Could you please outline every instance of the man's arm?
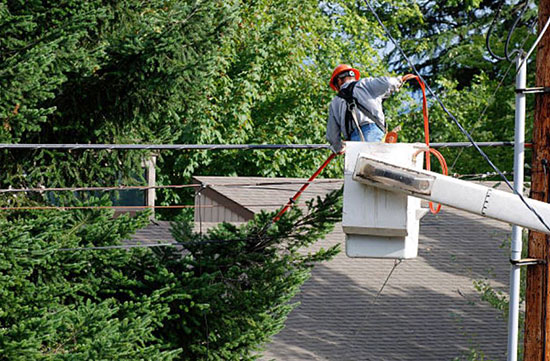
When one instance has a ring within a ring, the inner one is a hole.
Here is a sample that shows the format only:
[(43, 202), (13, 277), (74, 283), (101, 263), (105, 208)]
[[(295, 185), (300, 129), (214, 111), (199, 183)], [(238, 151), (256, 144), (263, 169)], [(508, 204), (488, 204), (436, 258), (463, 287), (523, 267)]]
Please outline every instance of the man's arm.
[(378, 98), (380, 97), (385, 98), (392, 94), (394, 92), (399, 90), (403, 83), (402, 81), (402, 77), (395, 77), (381, 76), (383, 77), (371, 78), (367, 78), (363, 80), (369, 91), (373, 97)]
[(344, 144), (341, 138), (341, 131), (339, 123), (336, 118), (334, 113), (332, 103), (329, 109), (329, 116), (327, 124), (326, 134), (326, 138), (330, 144), (332, 152), (338, 153), (342, 151), (344, 147)]

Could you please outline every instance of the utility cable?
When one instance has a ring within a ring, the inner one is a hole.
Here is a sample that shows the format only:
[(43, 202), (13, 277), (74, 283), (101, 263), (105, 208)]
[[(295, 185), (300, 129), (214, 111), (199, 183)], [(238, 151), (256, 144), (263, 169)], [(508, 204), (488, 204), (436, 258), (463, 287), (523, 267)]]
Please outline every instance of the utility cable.
[[(77, 192), (80, 191), (112, 191), (135, 190), (162, 189), (196, 188), (199, 188), (203, 185), (199, 183), (191, 183), (193, 184), (171, 185), (145, 186), (129, 186), (125, 185), (106, 187), (54, 187), (14, 188), (0, 189), (0, 193), (44, 192), (65, 191)], [(272, 186), (286, 185), (303, 184), (308, 182), (298, 180), (292, 181), (279, 181), (269, 182), (271, 181), (255, 182), (229, 183), (211, 183), (205, 184), (209, 187), (251, 187), (258, 188)], [(329, 179), (325, 179), (323, 180), (316, 180), (314, 184), (324, 184), (341, 182), (341, 180)]]
[[(519, 48), (516, 48), (510, 52), (509, 47), (511, 40), (513, 34), (516, 28), (528, 7), (528, 0), (525, 0), (523, 5), (520, 5), (521, 8), (520, 13), (516, 18), (511, 29), (508, 32), (504, 51), (506, 56), (502, 57), (494, 53), (490, 45), (490, 38), (494, 27), (499, 17), (502, 7), (506, 3), (503, 1), (499, 4), (487, 33), (486, 38), (486, 48), (490, 55), (498, 61), (507, 60), (510, 62), (513, 62), (512, 56), (517, 53), (520, 54), (526, 41), (527, 41), (528, 37), (525, 38)], [(532, 25), (532, 31), (536, 23), (536, 22)]]
[[(58, 210), (62, 211), (71, 210), (98, 210), (102, 209), (123, 210), (133, 210), (156, 209), (176, 209), (199, 208), (211, 208), (222, 207), (224, 206), (219, 204), (217, 205), (182, 205), (150, 206), (146, 205), (140, 206), (16, 206), (0, 207), (0, 211), (18, 211), (41, 210)], [(277, 207), (281, 204), (243, 204), (242, 207)]]
[[(217, 144), (189, 144), (185, 145), (161, 144), (157, 145), (137, 144), (0, 144), (0, 149), (12, 150), (23, 149), (37, 150), (42, 149), (73, 150), (247, 150), (294, 149), (309, 149), (320, 150), (329, 149), (330, 145), (326, 144), (316, 145), (318, 144), (270, 145), (259, 145), (249, 144), (235, 145), (227, 144), (223, 145)], [(432, 143), (440, 146), (457, 147), (464, 146), (465, 143), (457, 142), (447, 142), (445, 143)], [(488, 146), (492, 146), (495, 142), (490, 142)], [(485, 146), (482, 142), (479, 146)]]
[(486, 37), (486, 47), (490, 55), (494, 58), (500, 61), (505, 60), (507, 59), (498, 55), (492, 51), (490, 44), (490, 39), (493, 28), (497, 21), (501, 10), (503, 5), (504, 5), (505, 1), (503, 0), (499, 5), (494, 16), (490, 26), (489, 27)]
[[(466, 174), (458, 174), (454, 175), (454, 177), (459, 179), (466, 178), (470, 178), (467, 180), (472, 180), (483, 179), (498, 176), (499, 174), (495, 172), (488, 172), (484, 173)], [(503, 174), (512, 175), (514, 174), (511, 172), (503, 172)]]
[(516, 28), (527, 9), (529, 0), (525, 0), (523, 4), (519, 6), (523, 8), (521, 9), (519, 14), (516, 18), (511, 28), (508, 33), (505, 45), (505, 55), (506, 59), (510, 62), (514, 62), (514, 59), (512, 58), (515, 53), (520, 54), (523, 50), (520, 48), (516, 48), (509, 52), (509, 47), (511, 40), (513, 34)]
[[(505, 80), (513, 65), (512, 61), (506, 69), (505, 73), (504, 73), (491, 96), (488, 102), (480, 114), (476, 123), (479, 123), (485, 115), (491, 105), (493, 105), (496, 95), (501, 86), (504, 84), (504, 80)], [(459, 151), (459, 152), (452, 164), (450, 168), (453, 169), (458, 160), (464, 151), (465, 147)], [(513, 145), (513, 141), (512, 144), (510, 145)], [(478, 145), (480, 144), (479, 142)]]
[(453, 121), (462, 133), (467, 137), (470, 142), (486, 161), (499, 175), (513, 192), (517, 195), (528, 209), (535, 215), (548, 231), (550, 231), (550, 227), (535, 209), (528, 204), (523, 195), (516, 191), (510, 183), (506, 176), (500, 170), (490, 159), (484, 151), (477, 145), (475, 141), (469, 133), (456, 118), (447, 108), (442, 101), (426, 82), (421, 75), (414, 64), (388, 30), (368, 0), (364, 0), (367, 6), (388, 37), (399, 51), (418, 77), (425, 83), (426, 87), (430, 93), (437, 101), (443, 110)]
[[(523, 66), (525, 62), (529, 59), (538, 44), (546, 32), (550, 24), (550, 17), (543, 27), (534, 43), (533, 44), (527, 54), (522, 60), (520, 64), (517, 68), (515, 73), (516, 75)], [(498, 11), (488, 31), (486, 39), (486, 45), (487, 49), (491, 56), (498, 60), (506, 60), (506, 58), (498, 56), (491, 50), (489, 42), (490, 35), (495, 21), (498, 15)], [(529, 37), (525, 37), (525, 38), (519, 48), (519, 49), (523, 49), (523, 47), (527, 41)], [(536, 20), (531, 27), (531, 31), (534, 31), (536, 26), (538, 23)], [(500, 3), (499, 10), (502, 5), (504, 3)]]
[(43, 149), (54, 149), (77, 150), (87, 149), (102, 150), (263, 150), (270, 149), (274, 150), (281, 149), (329, 149), (329, 144), (8, 144), (4, 143), (0, 145), (0, 149), (30, 149), (34, 150)]
[[(479, 123), (487, 111), (494, 101), (497, 93), (500, 88), (503, 84), (505, 79), (512, 67), (514, 63), (510, 62), (506, 70), (492, 95), (491, 94), (490, 100), (485, 107), (478, 118), (477, 122)], [(492, 23), (488, 31), (486, 38), (486, 46), (488, 51), (492, 56), (498, 60), (505, 60), (505, 58), (497, 56), (491, 49), (489, 40), (492, 29), (498, 17), (498, 15), (504, 2), (504, 1), (500, 3)], [(544, 28), (541, 32), (526, 56), (522, 61), (516, 72), (522, 67), (524, 62), (528, 59), (538, 43), (546, 31), (548, 26), (550, 23), (550, 17)], [(462, 154), (465, 148), (462, 148), (459, 152), (452, 164), (450, 168), (453, 169), (456, 163)], [(522, 50), (529, 37), (525, 37), (520, 47)], [(524, 145), (528, 148), (528, 143)], [(482, 144), (479, 141), (478, 145)]]
[(550, 24), (550, 17), (549, 17), (546, 22), (543, 28), (539, 34), (533, 45), (531, 47), (527, 54), (518, 68), (519, 70), (523, 64), (523, 62), (527, 61), (536, 47), (539, 43), (546, 32), (547, 31)]
[(68, 248), (61, 248), (55, 249), (52, 251), (80, 251), (103, 250), (109, 250), (141, 248), (169, 247), (179, 247), (203, 245), (214, 244), (219, 244), (235, 242), (242, 241), (240, 240), (205, 240), (197, 241), (179, 242), (175, 242), (155, 243), (152, 241), (146, 240), (153, 243), (137, 244), (130, 244), (103, 246), (78, 247)]

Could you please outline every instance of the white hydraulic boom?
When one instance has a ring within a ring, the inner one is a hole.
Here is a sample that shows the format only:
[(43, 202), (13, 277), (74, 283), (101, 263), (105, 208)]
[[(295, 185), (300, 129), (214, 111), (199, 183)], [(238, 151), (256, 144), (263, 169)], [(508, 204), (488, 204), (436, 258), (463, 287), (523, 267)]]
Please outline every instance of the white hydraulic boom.
[[(394, 192), (402, 192), (420, 198), (449, 206), (511, 224), (550, 234), (550, 230), (542, 223), (534, 212), (530, 211), (518, 196), (518, 195), (446, 176), (433, 172), (405, 167), (393, 164), (385, 160), (381, 160), (362, 152), (358, 157), (353, 175), (353, 180), (365, 184)], [(550, 222), (550, 204), (524, 197), (526, 203), (535, 210), (546, 223)]]

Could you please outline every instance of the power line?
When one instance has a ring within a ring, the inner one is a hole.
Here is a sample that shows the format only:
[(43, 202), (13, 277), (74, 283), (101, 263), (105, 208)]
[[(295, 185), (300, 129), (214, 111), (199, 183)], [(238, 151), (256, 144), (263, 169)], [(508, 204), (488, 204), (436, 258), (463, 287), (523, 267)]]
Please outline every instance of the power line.
[(44, 192), (67, 191), (75, 192), (84, 191), (116, 191), (137, 190), (160, 189), (171, 189), (194, 188), (199, 188), (203, 186), (210, 187), (244, 187), (265, 188), (269, 186), (290, 185), (310, 183), (322, 184), (342, 182), (340, 180), (329, 179), (325, 180), (318, 180), (314, 182), (300, 181), (301, 180), (291, 181), (276, 181), (272, 182), (266, 181), (260, 182), (226, 183), (189, 184), (175, 185), (136, 186), (131, 186), (125, 185), (106, 187), (45, 187), (23, 188), (16, 188), (0, 189), (0, 193)]
[[(477, 120), (478, 124), (482, 119), (489, 108), (493, 103), (496, 97), (496, 94), (503, 84), (506, 77), (511, 69), (514, 63), (510, 63), (507, 68), (505, 72), (502, 76), (496, 88), (489, 99), (488, 103), (486, 105)], [(461, 148), (461, 149), (452, 164), (450, 168), (453, 169), (458, 160), (462, 154), (465, 148)], [(513, 141), (512, 143), (511, 141), (509, 145), (513, 145)], [(470, 142), (468, 144), (471, 146)], [(479, 142), (478, 145), (480, 144)]]
[[(544, 35), (548, 29), (548, 28), (550, 25), (550, 17), (545, 24), (543, 28), (532, 46), (523, 60), (524, 61), (520, 64), (523, 65), (523, 62), (527, 61), (527, 60), (535, 49), (538, 44), (541, 40)], [(517, 68), (521, 68), (521, 66)]]
[(195, 246), (200, 245), (219, 244), (237, 242), (247, 240), (206, 240), (198, 241), (176, 242), (158, 243), (154, 243), (154, 241), (146, 240), (145, 241), (153, 243), (137, 244), (116, 245), (104, 246), (76, 247), (70, 248), (60, 248), (52, 250), (54, 251), (80, 251), (103, 250), (114, 250), (123, 249), (144, 248), (167, 247), (177, 247), (179, 246), (185, 248), (185, 246)]
[(517, 53), (517, 54), (521, 54), (524, 50), (520, 48), (513, 49), (510, 53), (509, 51), (509, 47), (511, 40), (513, 34), (515, 30), (521, 19), (525, 13), (528, 7), (529, 0), (525, 0), (523, 4), (524, 5), (520, 5), (521, 9), (519, 14), (516, 18), (511, 28), (508, 33), (505, 45), (505, 56), (506, 58), (509, 62), (513, 62), (512, 56)]
[[(0, 207), (0, 211), (12, 211), (35, 210), (59, 210), (63, 211), (68, 210), (98, 210), (102, 209), (125, 210), (134, 210), (157, 209), (179, 209), (210, 208), (223, 207), (225, 206), (217, 204), (219, 205), (182, 205), (150, 206), (146, 205), (140, 206), (18, 206)], [(280, 207), (282, 204), (243, 204), (242, 207)]]
[[(487, 111), (494, 101), (497, 93), (503, 84), (514, 63), (510, 62), (500, 80), (496, 88), (489, 99), (491, 99), (484, 108), (477, 120), (478, 124), (480, 122)], [(490, 46), (490, 37), (492, 29), (498, 17), (500, 10), (504, 3), (504, 1), (500, 3), (494, 18), (488, 30), (486, 38), (486, 47), (488, 51), (495, 59), (500, 60), (505, 60), (505, 58), (497, 56), (492, 50)], [(540, 41), (541, 35), (539, 37), (535, 42), (535, 43), (516, 71), (516, 75), (526, 59), (528, 59), (535, 45)], [(462, 154), (465, 148), (462, 148), (451, 165), (451, 169), (453, 169), (456, 163)], [(528, 39), (527, 35), (523, 40), (519, 48), (522, 50), (524, 46)], [(525, 147), (529, 147), (533, 144), (525, 144)], [(535, 29), (534, 28), (535, 22), (531, 30)], [(478, 146), (482, 143), (478, 142)], [(545, 29), (541, 32), (544, 33)], [(528, 6), (526, 4), (525, 8)]]
[(31, 149), (35, 150), (42, 149), (87, 150), (177, 150), (256, 150), (279, 149), (329, 149), (329, 145), (325, 144), (11, 144), (1, 143), (0, 149)]
[[(500, 175), (496, 172), (487, 172), (485, 173), (465, 174), (456, 174), (455, 177), (460, 179), (467, 178), (469, 179), (467, 180), (477, 180), (484, 179), (497, 176)], [(503, 172), (503, 174), (513, 175), (512, 174), (514, 173), (510, 172)]]
[[(475, 146), (470, 142), (455, 142), (449, 143), (442, 142), (438, 143), (430, 143), (430, 148), (469, 148)], [(489, 147), (510, 146), (514, 146), (514, 141), (496, 141), (494, 142), (479, 142), (476, 144), (480, 147)], [(529, 147), (532, 145), (528, 142), (525, 147)]]
[(499, 175), (513, 192), (519, 197), (524, 204), (539, 220), (550, 232), (550, 227), (535, 209), (528, 204), (523, 195), (515, 190), (505, 175), (500, 170), (490, 159), (487, 155), (477, 144), (470, 134), (447, 108), (439, 97), (431, 88), (419, 72), (414, 64), (406, 54), (397, 41), (393, 37), (376, 12), (368, 0), (364, 0), (367, 6), (388, 37), (399, 51), (418, 77), (424, 82), (426, 87), (430, 93), (436, 100), (443, 110), (453, 121), (459, 129), (468, 139), (472, 145), (486, 161)]
[[(160, 144), (156, 145), (152, 144), (6, 144), (0, 144), (0, 149), (14, 150), (17, 149), (29, 149), (33, 150), (46, 149), (69, 150), (243, 150), (298, 149), (330, 149), (328, 144), (290, 144), (286, 145), (276, 144), (241, 144), (237, 145), (233, 144)], [(442, 142), (438, 143), (430, 143), (434, 148), (441, 147), (462, 147), (471, 146), (471, 144), (466, 142)], [(513, 142), (503, 141), (497, 141), (493, 142), (482, 142), (478, 143), (479, 147), (507, 145), (513, 145)]]

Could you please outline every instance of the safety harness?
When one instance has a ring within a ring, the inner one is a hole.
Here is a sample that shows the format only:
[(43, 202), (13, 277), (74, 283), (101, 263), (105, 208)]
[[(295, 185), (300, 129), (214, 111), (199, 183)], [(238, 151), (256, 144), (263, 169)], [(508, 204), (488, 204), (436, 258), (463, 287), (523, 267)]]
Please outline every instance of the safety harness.
[(352, 82), (346, 87), (342, 89), (338, 92), (337, 96), (345, 100), (347, 104), (347, 108), (345, 118), (346, 136), (346, 140), (350, 140), (353, 129), (353, 124), (358, 130), (362, 141), (365, 142), (365, 139), (363, 133), (360, 129), (359, 122), (355, 110), (357, 109), (370, 119), (381, 130), (386, 134), (386, 129), (385, 124), (381, 122), (375, 117), (372, 114), (369, 110), (362, 105), (360, 103), (353, 95), (353, 91), (357, 82), (357, 81)]

